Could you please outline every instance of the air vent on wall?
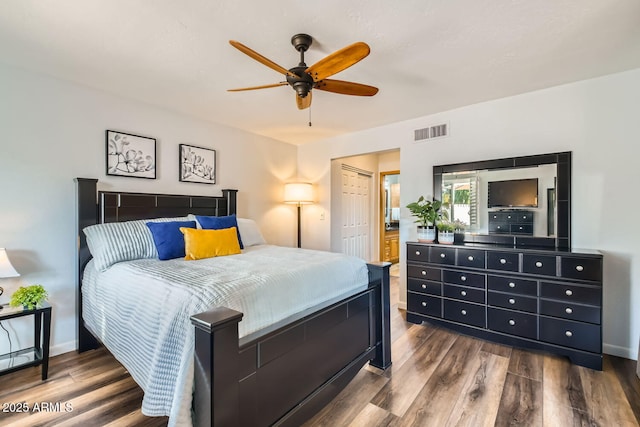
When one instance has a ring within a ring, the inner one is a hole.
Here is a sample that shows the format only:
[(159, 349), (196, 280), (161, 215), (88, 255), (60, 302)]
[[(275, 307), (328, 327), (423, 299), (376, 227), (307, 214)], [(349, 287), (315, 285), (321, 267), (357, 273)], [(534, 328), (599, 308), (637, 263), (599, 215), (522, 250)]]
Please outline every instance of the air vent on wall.
[(448, 135), (448, 126), (445, 122), (445, 124), (441, 124), (432, 126), (426, 128), (420, 129), (415, 130), (414, 141), (417, 141), (431, 139), (444, 137)]

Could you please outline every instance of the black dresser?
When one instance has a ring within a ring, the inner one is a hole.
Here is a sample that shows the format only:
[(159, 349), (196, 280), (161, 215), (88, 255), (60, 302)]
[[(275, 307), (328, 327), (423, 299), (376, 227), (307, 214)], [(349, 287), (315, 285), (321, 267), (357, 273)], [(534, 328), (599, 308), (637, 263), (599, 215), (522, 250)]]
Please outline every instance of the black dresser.
[(533, 226), (534, 212), (525, 210), (502, 210), (500, 211), (492, 211), (488, 212), (488, 230), (489, 234), (501, 234), (524, 235), (533, 236)]
[(602, 255), (596, 251), (550, 250), (475, 244), (445, 245), (408, 242), (407, 247), (407, 321), (418, 324), (427, 321), (473, 336), (517, 347), (542, 350), (569, 357), (573, 363), (602, 371), (602, 278), (603, 262)]

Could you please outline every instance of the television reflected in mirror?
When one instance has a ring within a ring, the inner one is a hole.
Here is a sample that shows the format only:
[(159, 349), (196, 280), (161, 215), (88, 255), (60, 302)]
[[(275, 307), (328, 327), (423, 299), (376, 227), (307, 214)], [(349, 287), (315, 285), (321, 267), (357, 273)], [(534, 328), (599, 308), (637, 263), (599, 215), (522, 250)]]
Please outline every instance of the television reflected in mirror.
[(517, 207), (538, 207), (538, 178), (530, 178), (528, 179), (518, 179), (499, 181), (490, 181), (487, 183), (488, 187), (488, 200), (487, 205), (489, 208), (504, 207), (512, 208)]
[(570, 248), (570, 180), (571, 152), (566, 152), (502, 159), (434, 166), (434, 196), (443, 202), (442, 212), (452, 221), (465, 224), (464, 241), (469, 242), (508, 244)]

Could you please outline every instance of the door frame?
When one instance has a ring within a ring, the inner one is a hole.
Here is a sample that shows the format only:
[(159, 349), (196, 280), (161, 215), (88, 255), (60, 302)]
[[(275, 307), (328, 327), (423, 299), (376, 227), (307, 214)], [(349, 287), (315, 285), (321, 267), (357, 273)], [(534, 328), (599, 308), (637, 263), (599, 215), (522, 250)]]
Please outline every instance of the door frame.
[(386, 235), (385, 218), (384, 206), (386, 198), (385, 197), (384, 179), (387, 175), (391, 175), (400, 174), (400, 170), (389, 171), (379, 172), (379, 205), (378, 209), (379, 217), (378, 227), (379, 243), (379, 260), (383, 261), (384, 257), (384, 247)]

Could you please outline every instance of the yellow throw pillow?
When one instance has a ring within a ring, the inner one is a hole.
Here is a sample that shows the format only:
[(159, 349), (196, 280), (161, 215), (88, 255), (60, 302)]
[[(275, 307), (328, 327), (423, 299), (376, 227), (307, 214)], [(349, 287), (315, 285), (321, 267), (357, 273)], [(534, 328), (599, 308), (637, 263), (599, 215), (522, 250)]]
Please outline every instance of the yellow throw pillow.
[(236, 227), (218, 230), (206, 229), (198, 229), (182, 227), (180, 229), (184, 236), (186, 260), (194, 260), (242, 253), (241, 252), (237, 235)]

